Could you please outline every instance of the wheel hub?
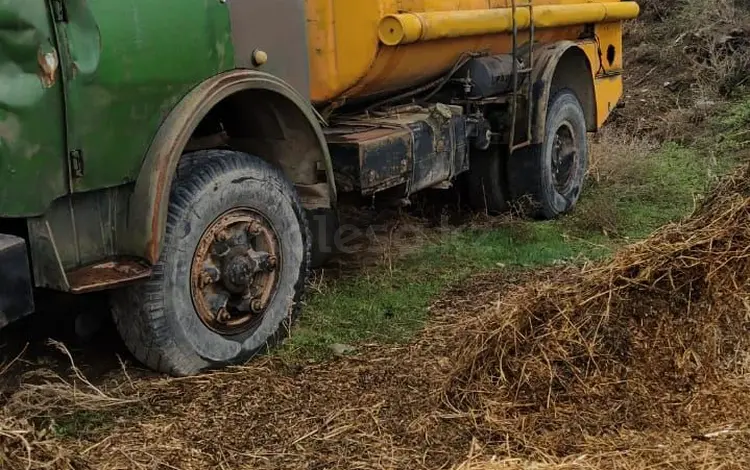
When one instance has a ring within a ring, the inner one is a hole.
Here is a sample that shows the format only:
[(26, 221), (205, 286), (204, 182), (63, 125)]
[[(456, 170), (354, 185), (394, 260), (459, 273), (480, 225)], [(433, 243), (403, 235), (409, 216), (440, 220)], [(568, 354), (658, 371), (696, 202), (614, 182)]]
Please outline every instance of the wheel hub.
[(575, 133), (570, 123), (564, 122), (558, 129), (555, 135), (552, 150), (552, 170), (555, 186), (558, 191), (563, 192), (568, 188), (574, 176), (574, 170), (579, 151), (577, 144)]
[(194, 256), (191, 271), (191, 294), (197, 313), (206, 326), (220, 334), (226, 335), (239, 334), (258, 324), (266, 307), (277, 287), (279, 242), (274, 230), (262, 215), (249, 209), (235, 209), (219, 217), (206, 231), (201, 238)]

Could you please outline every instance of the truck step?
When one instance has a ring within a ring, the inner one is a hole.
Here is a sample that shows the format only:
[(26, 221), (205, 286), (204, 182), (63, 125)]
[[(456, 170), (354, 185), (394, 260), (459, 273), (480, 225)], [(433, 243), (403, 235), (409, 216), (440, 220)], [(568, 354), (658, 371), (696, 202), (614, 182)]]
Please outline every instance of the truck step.
[(83, 267), (67, 273), (68, 280), (71, 288), (71, 293), (80, 294), (104, 290), (123, 286), (139, 280), (147, 279), (152, 273), (151, 267), (137, 260), (123, 259)]

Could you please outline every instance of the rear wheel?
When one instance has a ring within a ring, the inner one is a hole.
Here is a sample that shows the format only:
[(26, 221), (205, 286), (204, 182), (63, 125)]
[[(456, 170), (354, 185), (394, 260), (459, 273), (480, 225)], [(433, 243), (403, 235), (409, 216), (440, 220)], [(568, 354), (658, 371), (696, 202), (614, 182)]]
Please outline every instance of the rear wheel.
[(507, 159), (503, 150), (497, 145), (493, 145), (487, 150), (482, 151), (476, 150), (471, 154), (470, 170), (467, 177), (469, 201), (473, 209), (495, 215), (506, 211), (509, 207), (507, 189), (507, 174), (506, 169)]
[(229, 151), (206, 151), (186, 156), (181, 164), (171, 192), (166, 234), (160, 259), (154, 267), (154, 275), (146, 282), (113, 293), (113, 312), (117, 327), (127, 346), (136, 358), (152, 369), (175, 375), (191, 375), (207, 369), (239, 363), (267, 350), (285, 336), (298, 313), (309, 266), (310, 240), (305, 215), (293, 187), (277, 169), (253, 156)]
[(530, 146), (514, 153), (508, 161), (509, 181), (512, 198), (522, 203), (532, 216), (544, 219), (553, 219), (569, 212), (574, 208), (580, 196), (588, 167), (587, 128), (582, 107), (574, 92), (565, 89), (557, 93), (550, 101), (546, 122), (546, 134), (542, 144)]

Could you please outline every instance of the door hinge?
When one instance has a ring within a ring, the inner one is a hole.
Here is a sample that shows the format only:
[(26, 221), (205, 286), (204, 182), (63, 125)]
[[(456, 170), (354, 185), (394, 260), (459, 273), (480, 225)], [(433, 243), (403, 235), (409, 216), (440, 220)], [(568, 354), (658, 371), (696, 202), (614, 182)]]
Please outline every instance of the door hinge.
[(65, 0), (51, 0), (54, 20), (59, 23), (66, 23), (68, 20), (67, 10)]
[(81, 150), (74, 150), (70, 152), (70, 164), (72, 177), (77, 178), (81, 178), (84, 174), (84, 165), (83, 154)]

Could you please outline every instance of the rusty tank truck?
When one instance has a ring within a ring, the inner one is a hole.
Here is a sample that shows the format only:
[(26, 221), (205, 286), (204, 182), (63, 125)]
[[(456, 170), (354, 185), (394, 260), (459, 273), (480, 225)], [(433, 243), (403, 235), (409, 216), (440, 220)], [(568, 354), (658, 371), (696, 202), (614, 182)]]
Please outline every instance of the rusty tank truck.
[(538, 218), (553, 218), (572, 210), (580, 194), (587, 166), (586, 133), (598, 130), (620, 99), (623, 85), (622, 24), (640, 11), (635, 2), (610, 0), (179, 0), (0, 0), (0, 327), (33, 312), (37, 288), (77, 294), (109, 290), (116, 327), (136, 358), (156, 370), (180, 376), (244, 361), (281, 340), (298, 314), (312, 255), (319, 255), (326, 222), (335, 219), (337, 197), (345, 192), (400, 198), (465, 177), (473, 205), (483, 211), (502, 212), (510, 201), (525, 200)]

